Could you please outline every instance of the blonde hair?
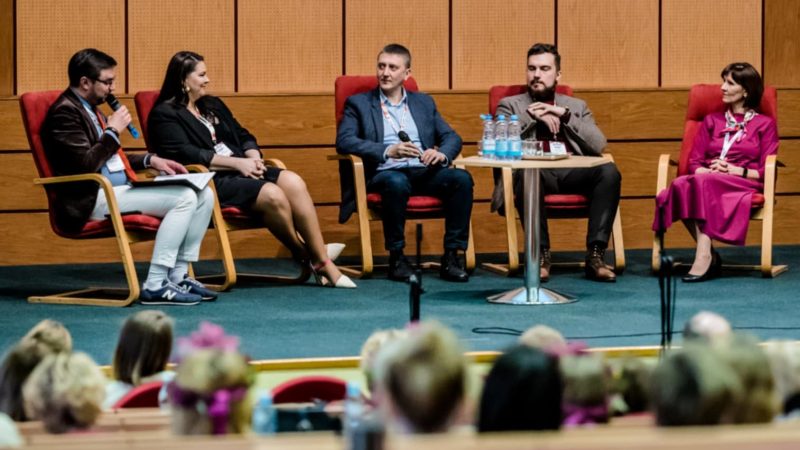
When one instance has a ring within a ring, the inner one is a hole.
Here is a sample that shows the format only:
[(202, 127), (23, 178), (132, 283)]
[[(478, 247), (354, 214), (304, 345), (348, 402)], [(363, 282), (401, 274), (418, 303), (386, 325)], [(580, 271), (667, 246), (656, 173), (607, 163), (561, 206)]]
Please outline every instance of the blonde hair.
[[(251, 369), (242, 355), (236, 352), (209, 348), (195, 351), (187, 356), (178, 366), (174, 382), (178, 390), (193, 398), (192, 404), (177, 404), (175, 395), (171, 395), (172, 405), (172, 431), (178, 435), (212, 434), (212, 426), (207, 409), (208, 403), (219, 390), (237, 388), (248, 388), (252, 381)], [(231, 400), (227, 428), (227, 433), (242, 433), (247, 430), (249, 421), (249, 409), (244, 399)]]
[(372, 333), (364, 343), (361, 349), (359, 367), (365, 378), (368, 387), (371, 392), (374, 388), (375, 378), (374, 370), (377, 357), (380, 350), (390, 343), (408, 336), (408, 331), (400, 329), (391, 329), (387, 330), (379, 330)]
[(67, 329), (60, 322), (49, 319), (45, 319), (33, 326), (19, 342), (30, 347), (29, 349), (42, 357), (47, 354), (72, 351), (72, 340), (71, 335)]
[(567, 344), (566, 340), (560, 332), (555, 329), (545, 325), (540, 324), (530, 328), (523, 333), (518, 340), (519, 344), (545, 351), (559, 350), (565, 348)]
[(92, 426), (102, 411), (102, 405), (105, 395), (105, 378), (97, 364), (85, 353), (60, 353), (47, 356), (35, 369), (23, 386), (23, 396), (26, 413), (32, 418), (42, 420), (46, 430), (52, 433), (63, 433), (75, 429), (85, 429)]
[(389, 344), (379, 355), (376, 373), (382, 390), (388, 395), (389, 404), (406, 422), (414, 432), (427, 433), (443, 431), (447, 429), (462, 403), (466, 387), (466, 375), (467, 367), (462, 348), (453, 332), (437, 322), (424, 322), (417, 328), (411, 331), (407, 339), (398, 340)]

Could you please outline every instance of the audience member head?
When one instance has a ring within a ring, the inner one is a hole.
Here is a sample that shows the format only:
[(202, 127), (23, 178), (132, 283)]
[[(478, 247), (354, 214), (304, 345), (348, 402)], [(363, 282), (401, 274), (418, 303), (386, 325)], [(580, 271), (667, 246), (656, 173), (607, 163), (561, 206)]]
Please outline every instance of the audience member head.
[(446, 431), (458, 413), (465, 395), (467, 366), (461, 345), (453, 332), (437, 322), (422, 322), (419, 326), (409, 331), (409, 338), (397, 340), (388, 345), (380, 352), (376, 369), (376, 376), (384, 407), (392, 422), (400, 428), (412, 433), (429, 433)]
[(24, 384), (23, 391), (25, 410), (29, 417), (42, 421), (46, 430), (51, 433), (63, 433), (90, 428), (102, 411), (102, 405), (105, 395), (105, 386), (106, 380), (100, 369), (89, 356), (83, 353), (59, 353), (47, 356), (36, 368)]
[(22, 391), (22, 386), (36, 366), (49, 354), (64, 352), (70, 352), (72, 348), (72, 341), (70, 333), (60, 322), (46, 319), (36, 325), (16, 344), (6, 354), (0, 367), (0, 411), (8, 415), (15, 421), (23, 421), (27, 420), (23, 404)]
[(169, 359), (172, 348), (173, 334), (173, 319), (163, 312), (156, 310), (143, 310), (129, 317), (125, 322), (121, 330), (113, 362), (113, 374), (115, 379), (132, 385), (141, 385), (142, 380), (163, 371)]
[(705, 342), (714, 344), (728, 340), (732, 335), (732, 331), (730, 323), (722, 316), (716, 313), (708, 311), (701, 311), (693, 316), (686, 324), (683, 331), (683, 337), (685, 342), (701, 340)]
[(641, 359), (633, 357), (621, 359), (612, 367), (613, 379), (611, 391), (622, 401), (622, 404), (616, 403), (615, 413), (623, 414), (643, 412), (648, 410), (649, 405), (648, 390), (652, 368)]
[(661, 426), (688, 426), (733, 423), (736, 409), (743, 395), (743, 387), (736, 373), (720, 356), (714, 348), (706, 344), (688, 344), (683, 349), (672, 352), (657, 366), (652, 375), (650, 385), (652, 407), (656, 415), (657, 424)]
[(182, 107), (187, 105), (189, 98), (189, 90), (186, 85), (186, 80), (189, 75), (193, 73), (199, 64), (204, 61), (203, 56), (191, 51), (179, 51), (170, 59), (160, 92), (155, 104), (159, 104), (167, 101)]
[(744, 107), (751, 109), (758, 109), (763, 95), (764, 85), (761, 77), (757, 70), (750, 64), (746, 62), (736, 62), (728, 65), (722, 70), (721, 75), (723, 81), (728, 78), (744, 89)]
[(608, 407), (609, 374), (604, 362), (600, 356), (592, 354), (580, 354), (578, 355), (565, 355), (560, 358), (560, 365), (564, 383), (563, 403), (564, 407), (564, 425), (571, 426), (598, 423), (607, 423), (609, 414)]
[(731, 367), (738, 376), (743, 389), (743, 394), (737, 403), (733, 419), (734, 423), (766, 423), (772, 421), (777, 413), (779, 405), (774, 388), (774, 379), (771, 371), (769, 358), (753, 336), (737, 334), (731, 339), (727, 345), (721, 347), (719, 351), (723, 358)]
[(249, 413), (245, 400), (248, 389), (252, 381), (252, 375), (246, 359), (240, 353), (212, 348), (208, 348), (195, 351), (182, 360), (177, 369), (175, 379), (168, 387), (170, 400), (172, 407), (172, 428), (174, 433), (180, 435), (202, 435), (239, 434), (245, 431), (249, 422)]
[(765, 350), (770, 360), (770, 365), (775, 383), (775, 390), (778, 398), (781, 403), (784, 416), (800, 411), (800, 347), (796, 342), (788, 341), (774, 341), (769, 343)]
[(518, 341), (519, 344), (547, 352), (552, 352), (559, 355), (567, 346), (567, 341), (560, 332), (555, 329), (545, 325), (536, 325), (525, 331), (520, 337)]
[(387, 330), (379, 330), (370, 335), (361, 348), (360, 357), (360, 368), (365, 378), (368, 389), (373, 393), (375, 386), (375, 375), (374, 373), (376, 360), (380, 350), (390, 343), (408, 336), (408, 331), (399, 329), (391, 329)]
[(562, 419), (562, 381), (557, 359), (541, 350), (523, 345), (517, 345), (506, 352), (496, 360), (485, 381), (481, 399), (478, 426), (479, 432), (541, 430), (559, 430)]

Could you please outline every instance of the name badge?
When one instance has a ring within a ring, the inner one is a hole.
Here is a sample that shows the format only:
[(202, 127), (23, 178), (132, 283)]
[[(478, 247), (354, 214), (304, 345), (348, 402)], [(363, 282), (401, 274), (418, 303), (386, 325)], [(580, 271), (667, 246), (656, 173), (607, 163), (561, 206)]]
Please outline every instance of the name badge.
[(111, 172), (116, 172), (123, 171), (125, 168), (121, 158), (116, 152), (112, 157), (107, 160), (106, 165), (110, 173)]
[(221, 156), (229, 156), (233, 155), (233, 153), (231, 149), (224, 143), (222, 142), (218, 142), (214, 147), (215, 153)]
[(563, 155), (567, 154), (567, 152), (566, 145), (562, 142), (554, 141), (552, 141), (548, 144), (550, 144), (550, 153), (553, 154)]

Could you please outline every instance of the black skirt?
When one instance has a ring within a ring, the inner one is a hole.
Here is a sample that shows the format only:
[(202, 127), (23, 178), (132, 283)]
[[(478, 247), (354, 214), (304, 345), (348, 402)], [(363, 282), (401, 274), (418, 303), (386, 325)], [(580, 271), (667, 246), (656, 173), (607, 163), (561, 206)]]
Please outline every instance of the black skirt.
[(267, 183), (277, 183), (278, 178), (282, 169), (271, 166), (267, 166), (263, 179), (246, 178), (237, 172), (217, 172), (214, 178), (218, 199), (221, 206), (226, 207), (234, 207), (246, 209), (250, 209), (255, 201), (263, 185)]

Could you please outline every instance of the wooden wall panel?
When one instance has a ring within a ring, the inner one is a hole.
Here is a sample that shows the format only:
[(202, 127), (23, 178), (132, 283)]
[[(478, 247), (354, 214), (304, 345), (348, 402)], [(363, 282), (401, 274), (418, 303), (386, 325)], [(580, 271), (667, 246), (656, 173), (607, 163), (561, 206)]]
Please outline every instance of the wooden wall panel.
[(796, 87), (800, 86), (800, 41), (797, 37), (797, 32), (800, 27), (800, 4), (795, 0), (766, 0), (764, 12), (765, 31), (764, 36), (764, 75), (767, 83), (777, 86), (789, 86)]
[(342, 72), (342, 0), (327, 1), (299, 0), (292, 2), (265, 2), (261, 0), (238, 0), (238, 41), (239, 75), (238, 92), (333, 92), (333, 79)]
[(33, 184), (33, 179), (39, 176), (30, 153), (0, 153), (0, 192), (7, 193), (0, 197), (0, 211), (15, 210), (43, 210), (47, 208), (47, 202), (45, 192), (42, 187)]
[(663, 2), (662, 23), (662, 87), (687, 87), (695, 83), (720, 82), (720, 71), (728, 64), (735, 61), (746, 61), (761, 71), (761, 0), (671, 0)]
[(347, 0), (346, 5), (346, 22), (345, 53), (346, 73), (356, 75), (368, 75), (376, 73), (376, 56), (384, 45), (391, 43), (400, 43), (410, 50), (412, 57), (412, 73), (423, 90), (447, 89), (449, 84), (449, 26), (449, 2), (445, 0), (409, 0), (394, 8), (387, 9), (386, 4), (369, 0)]
[(234, 7), (233, 0), (137, 0), (128, 2), (128, 29), (130, 69), (128, 91), (134, 93), (140, 90), (161, 88), (168, 61), (177, 51), (184, 50), (194, 51), (204, 56), (211, 82), (210, 89), (215, 92), (233, 92), (235, 83)]
[(590, 2), (578, 0), (558, 0), (558, 45), (562, 60), (562, 82), (579, 88), (598, 87), (658, 87), (658, 0), (599, 0)]
[(453, 2), (452, 21), (453, 56), (453, 89), (479, 89), (487, 91), (492, 85), (505, 84), (519, 84), (525, 81), (527, 49), (535, 42), (553, 42), (555, 37), (554, 8), (554, 0), (517, 0), (505, 1), (499, 9), (497, 3), (478, 0), (458, 0)]
[(87, 5), (57, 0), (16, 0), (17, 10), (17, 94), (38, 90), (63, 89), (68, 85), (67, 67), (70, 57), (79, 50), (89, 47), (96, 48), (109, 54), (117, 60), (117, 90), (122, 93), (125, 85), (124, 0), (108, 0)]
[(0, 0), (0, 95), (14, 95), (14, 77), (15, 73), (14, 58), (14, 49), (15, 51), (14, 36), (15, 31), (14, 24), (14, 0)]

